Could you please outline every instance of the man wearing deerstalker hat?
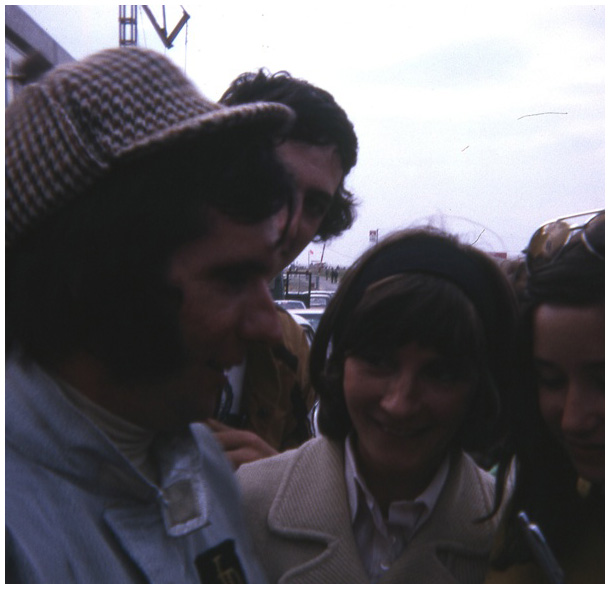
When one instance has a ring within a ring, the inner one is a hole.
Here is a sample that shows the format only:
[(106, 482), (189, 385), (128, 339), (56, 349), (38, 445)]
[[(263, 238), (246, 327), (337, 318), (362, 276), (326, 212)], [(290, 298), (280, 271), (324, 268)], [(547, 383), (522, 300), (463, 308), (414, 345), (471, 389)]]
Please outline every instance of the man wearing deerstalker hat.
[(233, 473), (209, 429), (198, 423), (214, 414), (227, 369), (241, 361), (248, 342), (275, 343), (281, 331), (267, 287), (290, 218), (292, 185), (273, 153), (273, 142), (291, 125), (292, 111), (278, 104), (260, 103), (226, 108), (206, 100), (169, 60), (146, 49), (108, 49), (77, 63), (59, 67), (25, 89), (6, 111), (5, 163), (6, 285), (6, 581), (55, 583), (192, 582), (265, 582), (244, 530)]

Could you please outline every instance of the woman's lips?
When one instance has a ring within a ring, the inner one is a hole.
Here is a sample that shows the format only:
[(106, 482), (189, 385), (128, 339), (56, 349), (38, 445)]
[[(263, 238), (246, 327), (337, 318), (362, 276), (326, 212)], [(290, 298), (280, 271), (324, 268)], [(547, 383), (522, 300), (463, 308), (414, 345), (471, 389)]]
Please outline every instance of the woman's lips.
[(385, 424), (381, 422), (376, 422), (378, 427), (385, 433), (397, 437), (405, 439), (414, 438), (423, 435), (429, 430), (428, 426), (417, 427), (407, 426), (402, 426), (389, 424)]
[(575, 455), (592, 456), (605, 454), (605, 444), (574, 442), (575, 441), (566, 440), (566, 445), (570, 452)]
[(565, 447), (573, 462), (579, 468), (598, 468), (605, 464), (605, 445), (602, 443), (583, 443), (582, 441), (564, 440)]

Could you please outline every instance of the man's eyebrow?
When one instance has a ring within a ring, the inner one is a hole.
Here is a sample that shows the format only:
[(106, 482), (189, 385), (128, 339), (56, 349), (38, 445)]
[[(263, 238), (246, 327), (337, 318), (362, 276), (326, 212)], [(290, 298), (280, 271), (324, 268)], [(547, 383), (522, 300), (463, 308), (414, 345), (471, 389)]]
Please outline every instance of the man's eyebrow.
[(533, 358), (533, 363), (537, 368), (554, 367), (555, 365), (552, 361), (542, 358), (535, 356)]
[[(546, 371), (559, 372), (563, 373), (564, 369), (561, 364), (559, 364), (552, 360), (548, 360), (538, 357), (533, 357), (533, 366), (534, 370), (539, 371)], [(592, 365), (593, 363), (589, 364)]]
[(221, 274), (229, 272), (252, 273), (263, 271), (266, 269), (267, 265), (260, 260), (252, 259), (247, 260), (238, 260), (232, 261), (228, 260), (216, 266), (212, 267), (212, 272), (216, 274)]
[(328, 191), (320, 189), (313, 188), (306, 190), (306, 196), (312, 196), (322, 198), (326, 200), (330, 200), (334, 197), (334, 193), (329, 193)]
[(229, 277), (233, 274), (246, 275), (255, 275), (267, 273), (273, 264), (267, 263), (257, 259), (249, 259), (247, 260), (226, 261), (217, 266), (215, 266), (210, 269), (210, 273), (214, 276), (223, 277)]

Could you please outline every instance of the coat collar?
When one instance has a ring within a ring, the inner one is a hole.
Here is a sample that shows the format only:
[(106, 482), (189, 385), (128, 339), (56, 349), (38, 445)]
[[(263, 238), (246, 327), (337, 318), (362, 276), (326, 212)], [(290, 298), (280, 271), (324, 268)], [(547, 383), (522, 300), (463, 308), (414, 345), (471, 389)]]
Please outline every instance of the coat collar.
[[(285, 471), (269, 511), (268, 524), (271, 532), (289, 539), (319, 543), (321, 552), (315, 558), (290, 571), (282, 577), (281, 582), (318, 583), (323, 582), (365, 583), (369, 581), (359, 556), (352, 531), (344, 475), (344, 451), (340, 445), (320, 437), (303, 446)], [(491, 539), (495, 526), (490, 521), (479, 524), (472, 523), (491, 509), (491, 498), (486, 496), (482, 489), (482, 475), (472, 460), (462, 453), (452, 457), (447, 483), (429, 521), (414, 535), (406, 551), (379, 582), (415, 580), (421, 575), (419, 582), (430, 582), (430, 570), (436, 571), (434, 582), (457, 582), (452, 569), (460, 564), (460, 560), (487, 559)], [(337, 571), (343, 571), (339, 579)], [(312, 481), (314, 471), (317, 477)]]
[(66, 398), (57, 382), (52, 378), (36, 363), (28, 360), (17, 352), (9, 357), (6, 364), (5, 407), (7, 415), (6, 426), (6, 445), (15, 448), (29, 460), (78, 481), (81, 486), (113, 494), (117, 491), (122, 496), (127, 490), (130, 495), (146, 499), (155, 494), (154, 489), (140, 475), (125, 477), (125, 472), (134, 470), (124, 456), (118, 452), (105, 435)]
[[(210, 432), (203, 425), (194, 425), (182, 435), (160, 440), (156, 452), (162, 480), (161, 489), (146, 480), (115, 447), (101, 431), (65, 397), (58, 384), (36, 364), (11, 357), (6, 364), (6, 449), (26, 456), (28, 462), (57, 473), (83, 489), (100, 496), (99, 504), (104, 520), (133, 563), (150, 582), (175, 583), (175, 567), (167, 567), (169, 549), (175, 551), (175, 563), (183, 560), (185, 546), (194, 546), (193, 553), (197, 554), (207, 548), (206, 540), (192, 532), (210, 525), (213, 515), (207, 477), (228, 469), (223, 455)], [(165, 540), (165, 535), (181, 539), (174, 542)], [(213, 450), (203, 456), (205, 446)], [(199, 580), (193, 575), (192, 583)]]
[[(321, 551), (317, 557), (293, 570), (280, 581), (286, 582), (315, 583), (325, 582), (364, 583), (369, 581), (360, 560), (352, 532), (344, 478), (343, 448), (321, 436), (301, 447), (296, 459), (285, 472), (269, 512), (268, 522), (271, 532), (285, 537), (318, 543)], [(312, 472), (318, 473), (315, 484), (310, 484)], [(339, 577), (337, 570), (345, 571)]]

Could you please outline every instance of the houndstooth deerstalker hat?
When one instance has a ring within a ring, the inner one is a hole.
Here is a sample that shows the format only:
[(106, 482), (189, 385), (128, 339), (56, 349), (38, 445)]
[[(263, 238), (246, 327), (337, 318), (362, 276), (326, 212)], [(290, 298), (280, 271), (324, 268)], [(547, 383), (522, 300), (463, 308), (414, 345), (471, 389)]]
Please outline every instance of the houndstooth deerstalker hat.
[(102, 51), (81, 61), (58, 67), (37, 83), (26, 87), (5, 111), (5, 222), (7, 247), (37, 223), (86, 190), (108, 171), (112, 165), (129, 157), (139, 157), (176, 141), (233, 127), (244, 127), (255, 132), (273, 134), (283, 132), (293, 120), (293, 112), (283, 105), (272, 103), (255, 103), (231, 107), (222, 106), (206, 99), (172, 62), (156, 52), (139, 48), (119, 48)]

